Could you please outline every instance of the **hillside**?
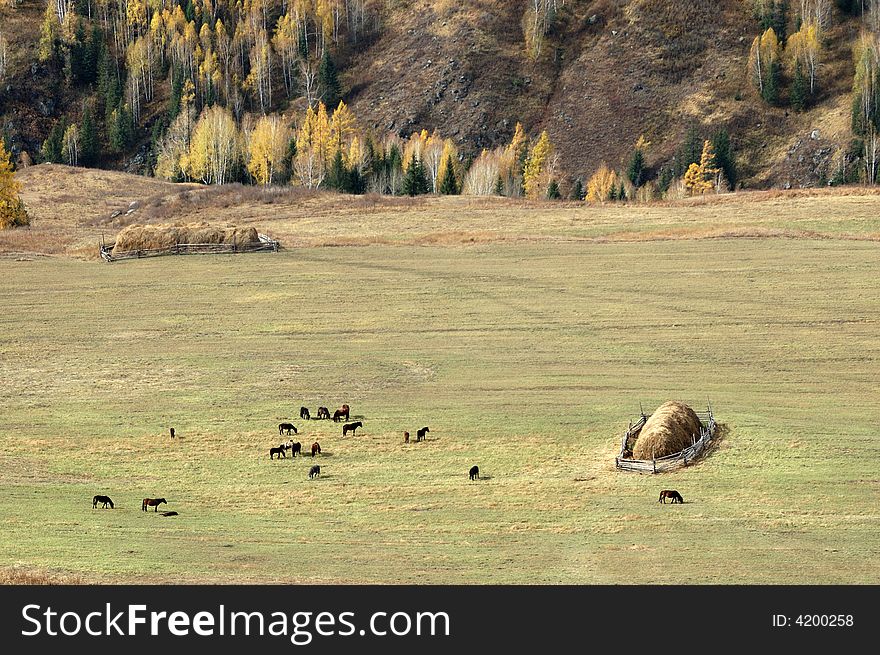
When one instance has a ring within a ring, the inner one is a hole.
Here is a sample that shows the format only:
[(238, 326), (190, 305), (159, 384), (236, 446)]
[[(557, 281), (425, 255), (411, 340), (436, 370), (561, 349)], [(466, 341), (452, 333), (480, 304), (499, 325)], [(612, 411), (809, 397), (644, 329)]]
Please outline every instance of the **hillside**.
[[(825, 33), (818, 92), (813, 107), (802, 114), (789, 110), (784, 91), (778, 107), (766, 105), (751, 86), (746, 71), (749, 49), (760, 28), (751, 11), (752, 3), (744, 0), (560, 0), (540, 55), (534, 62), (526, 53), (522, 23), (529, 4), (523, 0), (475, 0), (463, 3), (446, 0), (391, 0), (365, 3), (370, 29), (367, 37), (340, 44), (333, 49), (341, 75), (342, 95), (363, 126), (376, 132), (393, 131), (405, 136), (425, 128), (453, 138), (464, 156), (509, 141), (518, 120), (532, 137), (546, 128), (559, 154), (567, 179), (586, 178), (603, 162), (621, 169), (639, 134), (651, 142), (646, 159), (652, 173), (670, 162), (692, 124), (705, 136), (724, 126), (731, 133), (745, 187), (816, 186), (832, 176), (833, 158), (850, 144), (850, 97), (853, 73), (852, 50), (863, 20), (842, 14), (835, 4)], [(56, 121), (63, 116), (76, 121), (91, 88), (66, 81), (59, 66), (37, 62), (38, 36), (46, 0), (21, 0), (16, 7), (0, 6), (0, 29), (10, 45), (6, 79), (0, 86), (0, 127), (16, 153), (27, 151), (34, 156)], [(99, 166), (143, 172), (152, 122), (163, 112), (170, 92), (168, 80), (158, 80), (153, 101), (145, 103), (132, 146), (118, 156), (103, 151)], [(274, 71), (272, 109), (295, 117), (305, 104), (302, 98), (287, 99), (280, 91), (282, 75)], [(243, 109), (259, 112), (251, 97)], [(791, 8), (788, 23), (790, 32), (797, 18)]]

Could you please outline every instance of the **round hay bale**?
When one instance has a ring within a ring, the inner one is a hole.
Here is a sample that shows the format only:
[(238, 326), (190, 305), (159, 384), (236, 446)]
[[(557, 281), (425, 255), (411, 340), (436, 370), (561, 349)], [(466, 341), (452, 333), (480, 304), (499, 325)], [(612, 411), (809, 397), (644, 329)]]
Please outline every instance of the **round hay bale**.
[(650, 460), (677, 453), (693, 444), (694, 439), (699, 439), (700, 435), (701, 423), (696, 413), (686, 404), (675, 401), (669, 401), (660, 406), (649, 418), (641, 430), (633, 448), (633, 455), (634, 459)]

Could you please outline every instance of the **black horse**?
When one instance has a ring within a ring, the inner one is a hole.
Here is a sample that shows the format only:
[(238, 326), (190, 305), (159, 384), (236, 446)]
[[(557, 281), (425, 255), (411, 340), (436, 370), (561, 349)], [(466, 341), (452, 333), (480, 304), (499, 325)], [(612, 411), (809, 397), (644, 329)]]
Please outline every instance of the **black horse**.
[(310, 420), (310, 413), (307, 407), (301, 407), (300, 411), (300, 415), (301, 419), (306, 420)]
[(683, 503), (683, 499), (681, 495), (678, 491), (674, 490), (662, 490), (659, 497), (658, 502), (665, 504), (666, 498), (670, 498), (673, 504), (678, 503)]
[(172, 427), (170, 429), (170, 436), (173, 440), (175, 437), (175, 429), (176, 428)]
[(270, 455), (270, 459), (274, 459), (274, 455), (278, 454), (279, 458), (286, 457), (285, 450), (289, 447), (285, 444), (282, 444), (278, 447), (273, 447), (269, 449)]
[(295, 458), (297, 454), (302, 454), (302, 444), (299, 442), (288, 442), (288, 448), (290, 448), (292, 452), (292, 457)]
[(163, 498), (158, 498), (154, 499), (148, 498), (144, 498), (142, 504), (142, 511), (146, 512), (148, 507), (151, 506), (155, 507), (154, 511), (158, 512), (158, 506), (161, 504), (167, 504), (167, 501)]
[(362, 427), (362, 422), (358, 421), (358, 422), (351, 423), (343, 425), (343, 432), (342, 436), (345, 437), (350, 430), (354, 436), (355, 434), (355, 430), (360, 427)]
[(475, 466), (471, 467), (470, 471), (469, 472), (469, 476), (470, 480), (478, 480), (479, 478), (479, 467), (475, 465)]
[(103, 503), (103, 508), (107, 508), (108, 504), (111, 509), (115, 508), (113, 502), (108, 496), (100, 495), (96, 495), (93, 499), (93, 509), (96, 509), (98, 502)]
[(430, 431), (428, 427), (424, 427), (418, 430), (417, 431), (417, 436), (416, 441), (421, 441), (425, 439), (426, 438), (426, 434)]
[(320, 420), (321, 419), (330, 419), (331, 417), (328, 407), (319, 407), (316, 418)]
[(313, 465), (310, 469), (308, 476), (310, 480), (320, 475), (320, 466), (318, 465)]
[(280, 423), (279, 426), (279, 435), (285, 434), (290, 435), (292, 431), (295, 435), (298, 432), (296, 428), (293, 424), (289, 423)]

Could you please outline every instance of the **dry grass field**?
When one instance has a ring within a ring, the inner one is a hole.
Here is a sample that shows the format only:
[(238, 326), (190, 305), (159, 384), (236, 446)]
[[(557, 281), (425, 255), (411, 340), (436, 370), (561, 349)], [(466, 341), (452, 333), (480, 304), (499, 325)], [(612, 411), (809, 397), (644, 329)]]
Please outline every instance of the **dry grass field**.
[[(37, 219), (32, 230), (57, 244), (41, 250), (18, 234), (0, 234), (0, 381), (5, 395), (0, 410), (0, 582), (50, 581), (141, 582), (660, 583), (880, 583), (880, 444), (872, 418), (879, 410), (880, 316), (877, 196), (817, 193), (774, 194), (645, 207), (578, 207), (467, 200), (407, 200), (284, 195), (271, 203), (222, 206), (221, 197), (253, 190), (212, 190), (204, 209), (178, 188), (146, 181), (120, 204), (166, 194), (150, 220), (199, 220), (257, 225), (288, 246), (282, 253), (163, 258), (107, 264), (82, 257), (111, 201), (96, 201), (74, 219), (27, 191)], [(617, 473), (613, 465), (622, 432), (640, 408), (679, 398), (702, 410), (708, 397), (726, 430), (716, 450), (699, 465), (660, 477)], [(320, 441), (322, 476), (309, 482), (310, 457), (269, 461), (281, 420), (293, 420), (303, 444)], [(338, 423), (298, 420), (300, 405), (337, 407), (346, 401), (364, 429), (343, 439)], [(175, 517), (140, 512), (141, 498), (164, 496)], [(659, 505), (656, 496), (663, 487), (681, 491), (685, 505)], [(427, 442), (403, 444), (402, 432), (431, 426)], [(110, 494), (117, 509), (91, 509), (94, 494)], [(486, 479), (469, 483), (467, 470), (477, 463)]]

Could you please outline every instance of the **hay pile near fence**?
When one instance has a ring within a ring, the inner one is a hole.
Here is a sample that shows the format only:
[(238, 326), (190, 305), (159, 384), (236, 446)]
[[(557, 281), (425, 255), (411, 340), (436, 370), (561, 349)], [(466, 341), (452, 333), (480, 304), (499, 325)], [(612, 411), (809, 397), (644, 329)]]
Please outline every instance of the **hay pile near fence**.
[(633, 449), (633, 455), (634, 459), (649, 460), (677, 453), (690, 446), (700, 438), (701, 423), (696, 413), (686, 404), (675, 401), (670, 401), (660, 406), (649, 418), (641, 430)]
[(116, 254), (134, 251), (170, 248), (178, 244), (227, 244), (236, 246), (253, 243), (259, 243), (258, 231), (252, 227), (243, 228), (233, 227), (217, 227), (202, 223), (187, 224), (177, 223), (147, 225), (135, 224), (128, 226), (117, 235), (112, 254)]

